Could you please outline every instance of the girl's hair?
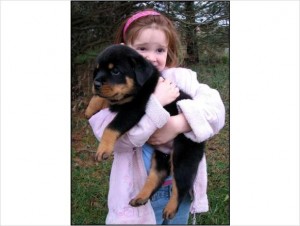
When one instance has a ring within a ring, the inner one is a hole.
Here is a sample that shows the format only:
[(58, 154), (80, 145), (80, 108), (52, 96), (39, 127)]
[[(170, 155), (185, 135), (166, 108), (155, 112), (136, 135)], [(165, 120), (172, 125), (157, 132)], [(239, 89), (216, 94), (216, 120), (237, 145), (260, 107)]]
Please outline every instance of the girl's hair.
[[(165, 34), (168, 42), (168, 51), (166, 63), (166, 67), (174, 67), (178, 66), (179, 62), (180, 39), (175, 27), (171, 21), (165, 16), (161, 14), (157, 15), (152, 15), (144, 16), (132, 21), (126, 30), (124, 35), (124, 28), (127, 22), (132, 16), (125, 20), (119, 28), (116, 35), (115, 43), (120, 44), (118, 43), (132, 44), (142, 30), (148, 28), (154, 28), (162, 30)], [(139, 12), (133, 14), (134, 17)]]

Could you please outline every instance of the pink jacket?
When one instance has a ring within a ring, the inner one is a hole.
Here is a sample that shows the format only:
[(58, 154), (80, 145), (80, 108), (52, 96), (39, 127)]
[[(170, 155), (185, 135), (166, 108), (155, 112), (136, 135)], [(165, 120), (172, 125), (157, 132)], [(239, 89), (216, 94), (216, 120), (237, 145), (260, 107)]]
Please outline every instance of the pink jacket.
[[(156, 224), (154, 212), (149, 201), (144, 206), (138, 207), (132, 207), (128, 204), (131, 199), (135, 197), (144, 185), (147, 175), (142, 156), (142, 146), (157, 129), (165, 125), (170, 116), (168, 112), (164, 109), (152, 94), (148, 102), (145, 114), (138, 124), (120, 138), (115, 146), (114, 155), (114, 160), (112, 165), (108, 198), (108, 205), (109, 211), (106, 220), (106, 224)], [(188, 69), (180, 68), (171, 68), (163, 71), (162, 75), (176, 84), (182, 90), (194, 98), (191, 100), (182, 100), (177, 103), (179, 111), (183, 113), (192, 128), (192, 131), (184, 134), (189, 138), (197, 142), (201, 142), (208, 139), (219, 132), (224, 125), (225, 119), (225, 108), (218, 92), (204, 84), (198, 82), (196, 73)], [(208, 212), (207, 185), (206, 159), (205, 155), (199, 165), (198, 172), (194, 183), (193, 190), (194, 198), (190, 210), (191, 213)], [(104, 129), (116, 115), (107, 109), (103, 109), (92, 117), (90, 118), (89, 122), (97, 139), (100, 140)], [(167, 153), (171, 151), (168, 145), (158, 148)]]

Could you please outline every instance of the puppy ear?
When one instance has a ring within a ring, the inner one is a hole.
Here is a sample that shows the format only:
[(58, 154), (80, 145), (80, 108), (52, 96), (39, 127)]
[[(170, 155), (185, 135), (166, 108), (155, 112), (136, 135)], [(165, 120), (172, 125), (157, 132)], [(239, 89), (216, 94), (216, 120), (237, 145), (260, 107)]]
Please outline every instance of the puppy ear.
[(154, 67), (151, 63), (146, 60), (141, 56), (140, 56), (137, 58), (133, 59), (134, 65), (134, 70), (136, 75), (136, 79), (137, 83), (141, 86), (143, 86), (148, 79), (153, 75), (154, 71)]

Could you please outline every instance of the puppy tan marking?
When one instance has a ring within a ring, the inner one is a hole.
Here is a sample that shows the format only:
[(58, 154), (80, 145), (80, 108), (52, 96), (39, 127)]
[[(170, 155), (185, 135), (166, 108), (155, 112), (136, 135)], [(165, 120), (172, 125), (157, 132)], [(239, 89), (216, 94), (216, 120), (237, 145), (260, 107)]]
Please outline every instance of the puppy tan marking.
[(115, 102), (114, 104), (119, 103), (117, 104), (122, 104), (130, 101), (133, 98), (129, 98), (125, 100), (124, 99), (125, 96), (133, 92), (134, 88), (134, 80), (131, 78), (127, 77), (125, 78), (126, 82), (125, 84), (118, 84), (114, 85), (104, 84), (101, 88), (99, 92), (100, 95), (109, 100)]
[(114, 66), (111, 62), (109, 65), (108, 63), (108, 68), (111, 69), (113, 69)]
[(160, 184), (163, 178), (164, 178), (167, 176), (165, 171), (161, 171), (161, 172), (156, 170), (156, 163), (155, 158), (152, 157), (151, 167), (149, 175), (147, 178), (147, 180), (144, 186), (137, 196), (129, 202), (130, 205), (135, 207), (146, 204), (152, 193)]
[(106, 160), (112, 154), (114, 147), (115, 144), (117, 140), (120, 136), (120, 132), (119, 131), (108, 128), (106, 128), (103, 134), (99, 145), (97, 150), (95, 158), (97, 161)]
[(89, 104), (85, 111), (85, 117), (88, 119), (96, 113), (102, 109), (107, 108), (109, 105), (107, 100), (98, 96), (94, 95), (96, 96), (93, 96), (89, 103)]
[(178, 191), (176, 183), (176, 180), (173, 179), (172, 182), (172, 194), (169, 201), (163, 211), (163, 218), (166, 219), (172, 219), (175, 215), (178, 209), (179, 204), (178, 199)]
[(166, 219), (172, 219), (175, 215), (178, 209), (179, 205), (179, 199), (178, 190), (176, 182), (174, 175), (173, 155), (173, 153), (172, 152), (171, 157), (171, 174), (173, 179), (172, 182), (172, 193), (169, 201), (163, 211), (163, 218)]
[(114, 88), (115, 92), (120, 93), (122, 93), (124, 95), (131, 93), (134, 87), (134, 81), (133, 79), (126, 76), (125, 78), (126, 82), (125, 84), (115, 85)]

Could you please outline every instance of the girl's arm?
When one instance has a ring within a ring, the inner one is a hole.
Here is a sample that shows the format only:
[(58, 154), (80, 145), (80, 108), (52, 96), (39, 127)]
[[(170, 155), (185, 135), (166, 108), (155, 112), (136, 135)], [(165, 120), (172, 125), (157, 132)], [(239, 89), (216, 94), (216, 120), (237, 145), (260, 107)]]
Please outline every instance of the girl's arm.
[(151, 136), (148, 141), (149, 144), (155, 145), (159, 145), (164, 144), (174, 139), (178, 134), (190, 132), (192, 130), (189, 124), (184, 115), (184, 114), (181, 113), (175, 116), (171, 116), (165, 125), (161, 128), (156, 130)]
[(225, 110), (224, 105), (217, 90), (212, 89), (206, 85), (198, 82), (196, 73), (188, 69), (180, 68), (172, 68), (164, 71), (164, 77), (174, 81), (181, 90), (190, 95), (194, 99), (190, 100), (182, 100), (177, 103), (178, 108), (181, 114), (170, 118), (165, 126), (155, 132), (149, 140), (149, 143), (157, 145), (161, 144), (173, 139), (178, 133), (185, 133), (186, 136), (197, 142), (201, 142), (211, 137), (220, 131), (220, 129), (224, 126), (225, 120)]

